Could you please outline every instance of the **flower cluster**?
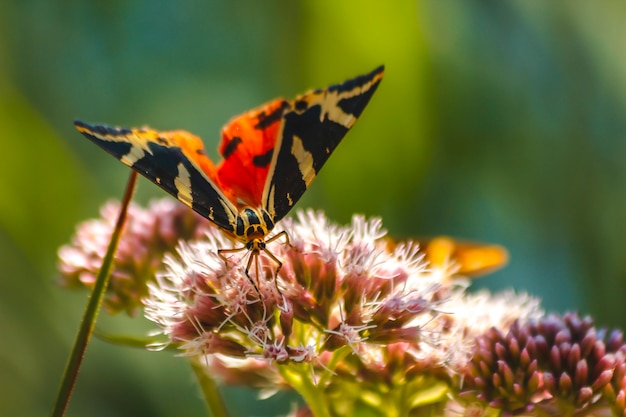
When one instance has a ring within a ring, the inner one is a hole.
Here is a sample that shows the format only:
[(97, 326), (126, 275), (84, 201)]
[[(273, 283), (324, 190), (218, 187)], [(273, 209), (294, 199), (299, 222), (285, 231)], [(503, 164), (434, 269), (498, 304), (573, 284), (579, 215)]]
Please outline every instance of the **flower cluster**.
[[(284, 235), (274, 240), (257, 256), (245, 250), (218, 254), (218, 250), (238, 247), (220, 231), (185, 207), (168, 199), (154, 202), (146, 209), (131, 205), (105, 304), (109, 312), (132, 311), (143, 306), (147, 318), (157, 324), (168, 342), (151, 346), (156, 349), (172, 344), (183, 356), (206, 366), (207, 372), (227, 383), (245, 385), (270, 392), (285, 388), (296, 389), (307, 404), (292, 415), (394, 415), (390, 407), (408, 414), (477, 415), (626, 415), (626, 349), (621, 332), (595, 328), (593, 321), (573, 314), (545, 316), (536, 298), (508, 291), (494, 296), (486, 291), (467, 293), (468, 281), (459, 273), (483, 272), (501, 264), (507, 255), (497, 246), (458, 245), (447, 237), (421, 248), (414, 242), (396, 243), (387, 238), (380, 220), (355, 216), (349, 226), (338, 226), (316, 211), (302, 211), (278, 224), (274, 233)], [(81, 224), (71, 244), (59, 250), (64, 286), (92, 285), (117, 216), (118, 205), (110, 202), (102, 211), (102, 219)]]
[(465, 391), (462, 395), (471, 402), (476, 400), (512, 414), (539, 411), (541, 415), (570, 415), (574, 413), (589, 415), (594, 410), (614, 408), (619, 416), (624, 414), (625, 386), (624, 373), (626, 348), (623, 343), (623, 334), (619, 331), (609, 332), (603, 329), (596, 329), (590, 317), (582, 318), (570, 312), (562, 317), (553, 315), (524, 323), (517, 321), (506, 331), (493, 328), (477, 338), (474, 355), (465, 372)]
[[(115, 265), (104, 302), (105, 309), (111, 313), (122, 311), (132, 314), (142, 307), (142, 298), (147, 295), (147, 282), (154, 280), (156, 272), (162, 268), (162, 259), (164, 253), (173, 251), (179, 240), (189, 240), (203, 236), (206, 231), (214, 228), (208, 221), (174, 200), (168, 198), (151, 202), (147, 210), (133, 203), (129, 206), (125, 228), (115, 258)], [(121, 207), (118, 202), (109, 202), (101, 210), (101, 218), (84, 222), (79, 225), (71, 243), (59, 249), (59, 270), (61, 274), (60, 284), (65, 287), (72, 288), (85, 286), (92, 287), (99, 270)]]
[[(465, 281), (457, 280), (452, 263), (426, 264), (416, 243), (393, 244), (386, 238), (379, 219), (368, 220), (356, 215), (348, 227), (331, 224), (320, 212), (298, 212), (296, 221), (287, 220), (279, 224), (289, 237), (288, 243), (272, 243), (268, 249), (283, 263), (279, 271), (274, 261), (261, 253), (257, 269), (253, 263), (248, 276), (244, 271), (249, 254), (233, 255), (226, 264), (216, 251), (233, 245), (219, 233), (208, 233), (205, 240), (180, 244), (177, 256), (166, 256), (166, 269), (150, 287), (150, 296), (146, 301), (146, 313), (181, 350), (184, 355), (203, 356), (213, 375), (218, 375), (227, 382), (275, 390), (283, 386), (296, 387), (304, 377), (328, 398), (340, 398), (341, 415), (356, 415), (364, 407), (372, 407), (371, 401), (381, 407), (385, 404), (381, 394), (401, 388), (408, 393), (403, 400), (409, 408), (426, 388), (445, 385), (453, 371), (466, 364), (472, 354), (470, 341), (491, 326), (506, 328), (514, 319), (540, 316), (538, 302), (530, 297), (508, 294), (494, 300), (489, 315), (483, 313), (491, 297), (483, 293), (472, 296), (465, 295)], [(446, 390), (438, 390), (432, 401), (440, 401)], [(484, 321), (475, 319), (484, 314)]]

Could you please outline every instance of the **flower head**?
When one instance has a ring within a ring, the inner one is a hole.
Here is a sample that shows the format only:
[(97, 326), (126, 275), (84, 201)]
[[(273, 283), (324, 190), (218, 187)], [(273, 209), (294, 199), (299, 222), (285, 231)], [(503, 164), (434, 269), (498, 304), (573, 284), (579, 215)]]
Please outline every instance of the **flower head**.
[[(219, 374), (225, 381), (265, 388), (294, 385), (293, 372), (322, 384), (327, 393), (342, 391), (342, 403), (357, 407), (366, 392), (380, 396), (380, 381), (390, 388), (401, 385), (417, 394), (424, 388), (447, 381), (471, 359), (470, 342), (487, 327), (507, 328), (517, 317), (529, 318), (540, 315), (538, 302), (528, 296), (509, 294), (491, 299), (487, 295), (466, 296), (466, 282), (454, 275), (455, 268), (449, 263), (428, 265), (416, 242), (390, 244), (380, 220), (355, 216), (347, 228), (332, 224), (320, 212), (299, 211), (295, 220), (285, 220), (276, 227), (289, 235), (289, 244), (272, 244), (269, 249), (283, 264), (277, 276), (273, 261), (260, 254), (258, 275), (245, 276), (248, 253), (234, 254), (226, 262), (217, 255), (218, 249), (231, 247), (232, 243), (219, 232), (208, 231), (205, 239), (179, 245), (176, 256), (167, 256), (165, 270), (150, 287), (150, 296), (146, 301), (146, 316), (159, 325), (172, 343), (176, 344), (184, 355), (206, 355), (212, 374)], [(480, 328), (475, 319), (490, 303), (494, 304), (489, 317)], [(518, 304), (518, 309), (504, 308)]]
[[(142, 306), (141, 299), (147, 295), (147, 282), (153, 281), (157, 271), (162, 268), (162, 259), (165, 252), (173, 251), (179, 240), (188, 240), (203, 236), (207, 230), (213, 228), (208, 221), (174, 200), (168, 198), (151, 202), (147, 210), (133, 203), (129, 207), (126, 225), (115, 258), (115, 265), (103, 306), (110, 312), (126, 311), (132, 313)], [(71, 243), (59, 249), (59, 269), (61, 276), (61, 286), (70, 287), (93, 286), (114, 227), (120, 206), (118, 202), (110, 202), (101, 209), (101, 219), (87, 221), (79, 225)]]
[[(620, 402), (615, 398), (623, 394), (622, 379), (617, 375), (623, 361), (624, 348), (620, 332), (610, 332), (595, 328), (590, 317), (583, 318), (571, 313), (562, 317), (554, 315), (524, 322), (516, 320), (507, 332), (493, 328), (477, 338), (474, 356), (465, 373), (465, 396), (488, 402), (490, 406), (512, 413), (532, 410), (536, 408), (559, 409), (566, 404), (571, 410), (584, 410), (590, 407), (605, 404), (607, 400)], [(606, 396), (607, 390), (615, 394)]]

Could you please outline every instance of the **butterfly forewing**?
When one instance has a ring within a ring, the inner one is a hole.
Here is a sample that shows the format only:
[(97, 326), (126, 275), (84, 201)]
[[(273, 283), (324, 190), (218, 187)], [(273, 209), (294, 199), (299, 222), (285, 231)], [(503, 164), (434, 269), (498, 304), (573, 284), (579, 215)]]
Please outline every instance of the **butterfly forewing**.
[(233, 232), (238, 211), (219, 189), (205, 171), (209, 169), (212, 165), (205, 155), (199, 138), (185, 131), (161, 132), (148, 129), (135, 129), (117, 128), (101, 125), (91, 125), (75, 120), (75, 127), (85, 136), (109, 153), (153, 182), (179, 200), (226, 231)]
[(294, 100), (290, 109), (285, 110), (264, 189), (263, 198), (264, 207), (273, 217), (275, 222), (282, 219), (291, 209), (311, 184), (330, 155), (360, 115), (378, 86), (383, 75), (384, 68), (381, 66), (370, 73), (330, 87), (305, 93)]

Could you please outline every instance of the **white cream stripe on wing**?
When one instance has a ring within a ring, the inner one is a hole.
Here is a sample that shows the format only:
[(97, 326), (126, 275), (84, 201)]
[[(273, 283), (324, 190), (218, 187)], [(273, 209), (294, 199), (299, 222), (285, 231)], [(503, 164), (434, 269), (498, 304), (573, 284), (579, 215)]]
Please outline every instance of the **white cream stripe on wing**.
[(344, 91), (340, 92), (336, 90), (331, 91), (327, 90), (320, 94), (316, 94), (309, 99), (309, 106), (317, 105), (321, 105), (320, 120), (321, 122), (326, 119), (333, 121), (347, 128), (351, 128), (355, 123), (357, 119), (354, 115), (346, 113), (337, 104), (343, 99), (351, 98), (362, 94), (370, 89), (374, 83), (379, 81), (378, 76), (369, 82), (360, 86), (354, 88), (348, 91)]
[[(131, 147), (128, 153), (119, 158), (121, 162), (130, 167), (131, 167), (139, 160), (143, 158), (148, 154), (152, 154), (148, 146), (148, 141), (144, 138), (141, 137), (135, 132), (125, 135), (104, 135), (87, 129), (86, 132), (102, 141), (107, 142), (130, 143)], [(82, 129), (81, 132), (85, 132)]]
[(316, 174), (313, 165), (313, 155), (309, 152), (305, 150), (302, 139), (295, 135), (293, 137), (293, 142), (291, 150), (292, 155), (296, 158), (298, 165), (299, 170), (305, 183), (307, 188), (308, 188), (315, 178)]
[(177, 199), (189, 206), (192, 207), (193, 199), (191, 193), (191, 182), (190, 175), (188, 171), (182, 162), (178, 166), (178, 174), (174, 181), (174, 184), (178, 192)]

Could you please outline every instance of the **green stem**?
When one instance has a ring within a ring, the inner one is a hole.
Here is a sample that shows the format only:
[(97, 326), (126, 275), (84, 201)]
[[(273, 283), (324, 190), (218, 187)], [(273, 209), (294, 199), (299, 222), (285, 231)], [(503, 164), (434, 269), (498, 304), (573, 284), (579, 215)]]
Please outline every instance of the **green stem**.
[(207, 406), (212, 417), (229, 417), (226, 408), (215, 381), (211, 378), (209, 376), (206, 371), (206, 366), (204, 365), (198, 360), (194, 358), (190, 362), (199, 384)]
[(343, 359), (348, 355), (353, 353), (352, 349), (348, 346), (343, 346), (336, 350), (331, 357), (331, 358), (327, 365), (325, 366), (326, 370), (322, 375), (318, 383), (319, 386), (326, 386), (327, 382), (333, 375), (334, 370)]
[(320, 384), (316, 385), (312, 382), (312, 378), (309, 374), (312, 370), (308, 364), (290, 364), (288, 365), (279, 365), (278, 368), (281, 374), (293, 389), (295, 389), (303, 398), (312, 413), (313, 417), (331, 417), (330, 412), (328, 407), (327, 400), (323, 393)]
[(51, 415), (53, 417), (60, 417), (65, 414), (78, 374), (85, 352), (94, 328), (98, 312), (108, 284), (115, 254), (126, 218), (128, 206), (130, 202), (135, 188), (137, 173), (131, 170), (118, 218), (99, 272), (81, 322), (80, 327), (64, 372), (63, 377)]

